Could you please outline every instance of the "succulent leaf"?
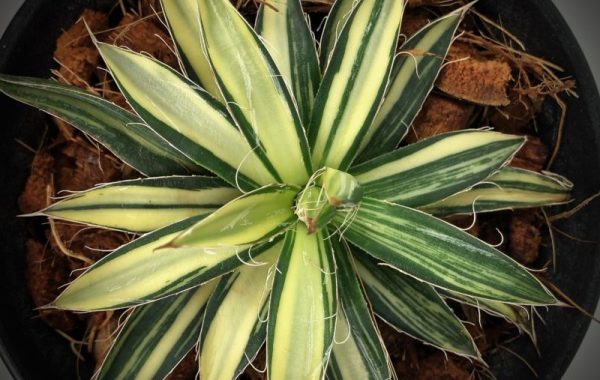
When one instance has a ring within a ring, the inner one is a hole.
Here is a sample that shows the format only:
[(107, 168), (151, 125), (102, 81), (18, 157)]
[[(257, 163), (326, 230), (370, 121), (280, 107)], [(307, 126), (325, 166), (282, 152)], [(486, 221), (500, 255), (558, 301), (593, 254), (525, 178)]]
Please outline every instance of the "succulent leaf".
[(240, 195), (239, 191), (227, 185), (224, 181), (211, 177), (189, 176), (179, 177), (173, 176), (121, 181), (104, 185), (69, 196), (44, 209), (41, 213), (50, 217), (137, 233), (149, 232), (197, 215), (208, 215)]
[(361, 0), (336, 0), (333, 4), (325, 23), (321, 37), (319, 56), (320, 66), (323, 72), (325, 71), (342, 30), (345, 24), (352, 12), (354, 8)]
[(277, 237), (271, 242), (255, 246), (234, 246), (230, 245), (207, 249), (206, 248), (179, 250), (159, 249), (172, 240), (182, 232), (194, 225), (205, 216), (194, 217), (145, 235), (116, 250), (93, 265), (67, 287), (51, 305), (57, 308), (84, 311), (105, 310), (129, 307), (154, 301), (194, 287), (233, 270), (278, 242)]
[(284, 80), (263, 43), (255, 32), (228, 0), (207, 0), (199, 2), (200, 16), (208, 56), (231, 113), (256, 154), (262, 161), (277, 181), (293, 185), (304, 185), (312, 172), (307, 141), (296, 106)]
[(469, 357), (478, 358), (479, 354), (471, 337), (465, 327), (431, 286), (401, 273), (394, 269), (382, 266), (363, 252), (356, 250), (355, 254), (357, 269), (375, 313), (383, 320), (396, 329), (422, 341), (445, 350)]
[(358, 150), (363, 137), (367, 131), (380, 105), (387, 84), (397, 42), (399, 29), (404, 7), (404, 1), (362, 0), (353, 10), (342, 30), (316, 97), (313, 117), (308, 130), (308, 136), (312, 149), (312, 159), (315, 167), (330, 167), (335, 169), (346, 170), (351, 164)]
[(571, 199), (570, 192), (573, 186), (567, 179), (551, 173), (542, 174), (518, 168), (506, 167), (495, 174), (467, 191), (461, 192), (435, 203), (419, 207), (424, 211), (438, 215), (463, 214), (470, 214), (474, 212), (488, 212), (509, 209), (527, 208), (566, 203)]
[(335, 169), (325, 168), (316, 172), (307, 186), (299, 193), (295, 212), (299, 220), (305, 223), (310, 234), (326, 226), (335, 217), (337, 210), (347, 211), (356, 208), (362, 198), (362, 189), (354, 177), (347, 173)]
[(283, 232), (296, 221), (293, 211), (293, 206), (298, 190), (292, 187), (280, 185), (271, 185), (244, 195), (230, 202), (201, 221), (182, 232), (166, 245), (165, 248), (173, 249), (194, 250), (200, 248), (215, 248), (227, 246), (242, 246), (261, 242)]
[(409, 127), (418, 113), (431, 90), (441, 69), (455, 33), (466, 11), (472, 5), (467, 5), (426, 25), (405, 43), (401, 46), (399, 55), (395, 59), (392, 70), (390, 84), (378, 114), (363, 141), (357, 162), (362, 162), (395, 149), (407, 132)]
[(103, 363), (97, 377), (98, 380), (136, 379), (157, 379), (166, 377), (194, 346), (200, 333), (205, 305), (216, 284), (216, 280), (194, 289), (145, 305), (138, 306), (127, 319)]
[(207, 304), (200, 343), (200, 378), (206, 380), (224, 380), (236, 378), (250, 363), (258, 353), (266, 338), (268, 303), (274, 274), (273, 270), (282, 247), (279, 243), (255, 258), (254, 262), (241, 266), (231, 274), (222, 277)]
[(421, 206), (441, 200), (471, 187), (487, 178), (503, 166), (518, 151), (525, 141), (525, 137), (486, 131), (468, 130), (435, 136), (396, 150), (352, 168), (350, 172), (355, 176), (364, 190), (365, 195), (410, 207)]
[(332, 239), (337, 268), (336, 273), (338, 284), (339, 300), (334, 344), (327, 378), (334, 379), (372, 379), (387, 380), (393, 377), (393, 370), (388, 355), (377, 327), (370, 307), (366, 300), (366, 296), (357, 277), (356, 268), (349, 248), (336, 239)]
[[(493, 247), (450, 224), (424, 213), (403, 206), (365, 197), (344, 235), (351, 243), (378, 259), (388, 263), (402, 272), (435, 286), (471, 296), (505, 302), (532, 305), (552, 305), (558, 302), (545, 287), (523, 267)], [(343, 218), (337, 216), (338, 223), (343, 223)]]
[(146, 126), (140, 118), (106, 100), (73, 86), (68, 86), (52, 80), (12, 76), (0, 74), (0, 92), (22, 102), (38, 108), (71, 124), (100, 143), (126, 163), (143, 174), (151, 176), (197, 173), (198, 169), (194, 163)]
[(330, 168), (325, 168), (321, 174), (317, 177), (317, 181), (322, 187), (329, 203), (338, 208), (352, 208), (357, 207), (361, 200), (363, 195), (363, 191), (357, 179), (351, 175), (342, 171)]
[(299, 195), (295, 212), (299, 220), (305, 224), (309, 233), (313, 233), (327, 226), (327, 224), (333, 220), (337, 211), (335, 206), (328, 202), (325, 192), (322, 188), (316, 185), (311, 185), (304, 189)]
[(255, 29), (262, 38), (283, 78), (293, 94), (304, 126), (307, 126), (310, 121), (315, 96), (320, 83), (321, 77), (318, 59), (313, 37), (302, 8), (300, 0), (270, 0), (267, 7), (263, 2), (258, 11)]
[(274, 182), (273, 178), (254, 153), (244, 138), (234, 126), (223, 107), (207, 93), (197, 88), (195, 84), (165, 65), (146, 56), (99, 42), (98, 48), (116, 81), (130, 104), (154, 131), (197, 164), (213, 172), (233, 186), (248, 190)]
[(460, 303), (465, 304), (483, 311), (494, 316), (503, 318), (517, 327), (519, 331), (524, 332), (529, 335), (533, 342), (536, 343), (536, 336), (533, 322), (534, 312), (531, 307), (508, 304), (496, 301), (465, 296), (460, 294), (448, 291), (439, 291), (444, 297), (452, 299)]
[(297, 223), (295, 228), (286, 233), (281, 255), (278, 262), (271, 296), (267, 338), (267, 365), (269, 378), (273, 380), (291, 380), (322, 379), (327, 365), (333, 341), (337, 304), (337, 297), (335, 269), (330, 241), (324, 238), (322, 233), (309, 234), (304, 224)]
[(174, 41), (176, 43), (180, 57), (183, 62), (186, 73), (189, 78), (200, 85), (216, 99), (223, 103), (225, 102), (214, 75), (209, 61), (206, 55), (206, 49), (203, 38), (201, 38), (202, 30), (199, 15), (199, 9), (198, 0), (161, 0), (162, 8)]

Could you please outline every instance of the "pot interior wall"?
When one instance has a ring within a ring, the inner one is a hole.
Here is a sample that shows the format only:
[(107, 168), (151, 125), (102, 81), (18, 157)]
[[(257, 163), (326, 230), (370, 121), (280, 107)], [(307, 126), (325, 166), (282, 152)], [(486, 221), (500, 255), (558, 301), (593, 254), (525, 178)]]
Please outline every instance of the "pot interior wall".
[[(25, 285), (25, 244), (30, 223), (23, 219), (18, 219), (17, 197), (23, 188), (29, 172), (29, 168), (33, 154), (16, 142), (16, 138), (31, 147), (39, 147), (44, 127), (52, 125), (47, 116), (0, 95), (0, 110), (3, 116), (0, 143), (0, 159), (2, 170), (1, 204), (0, 211), (2, 251), (0, 255), (0, 293), (3, 299), (0, 315), (0, 352), (9, 369), (17, 379), (31, 379), (50, 378), (65, 379), (89, 378), (92, 370), (89, 365), (76, 362), (67, 341), (52, 330), (37, 316)], [(27, 0), (5, 33), (0, 44), (0, 73), (48, 78), (50, 68), (55, 67), (52, 56), (56, 40), (63, 28), (75, 22), (84, 8), (108, 9), (115, 2), (111, 0), (90, 1), (45, 0)], [(42, 223), (43, 219), (37, 219), (33, 223)]]
[[(563, 98), (568, 108), (564, 137), (559, 155), (552, 170), (569, 178), (575, 185), (573, 196), (576, 203), (596, 193), (600, 188), (600, 177), (590, 173), (598, 173), (600, 168), (600, 102), (594, 80), (583, 54), (569, 28), (551, 1), (541, 0), (515, 1), (496, 1), (489, 0), (478, 3), (477, 8), (489, 15), (496, 15), (505, 27), (521, 39), (530, 52), (562, 67), (565, 74), (576, 78), (578, 98)], [(541, 312), (546, 324), (537, 323), (538, 346), (542, 355), (537, 354), (534, 346), (523, 338), (508, 347), (523, 356), (536, 371), (541, 379), (560, 379), (571, 361), (591, 321), (574, 309), (570, 310), (554, 308)], [(552, 280), (558, 287), (586, 309), (594, 311), (600, 289), (600, 250), (598, 245), (581, 243), (556, 234), (556, 273), (551, 273)], [(582, 239), (597, 240), (600, 220), (600, 205), (595, 202), (568, 220), (557, 222), (555, 226), (571, 235)], [(494, 373), (501, 374), (500, 379), (532, 378), (533, 374), (522, 361), (516, 360), (513, 354), (505, 351), (494, 356), (490, 363)], [(542, 139), (551, 147), (556, 143), (555, 130), (548, 127), (558, 125), (560, 114), (558, 106), (548, 101), (537, 121)], [(550, 244), (546, 238), (545, 254), (551, 258)], [(549, 214), (556, 213), (559, 208), (548, 210)], [(575, 204), (562, 207), (567, 210)]]

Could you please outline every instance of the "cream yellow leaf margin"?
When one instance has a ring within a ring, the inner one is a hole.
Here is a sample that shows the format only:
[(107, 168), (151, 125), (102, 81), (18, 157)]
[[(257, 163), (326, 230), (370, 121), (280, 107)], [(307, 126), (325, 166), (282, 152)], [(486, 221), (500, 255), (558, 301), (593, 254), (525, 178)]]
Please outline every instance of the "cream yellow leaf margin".
[(195, 84), (167, 66), (143, 55), (103, 43), (98, 43), (98, 48), (117, 83), (130, 104), (142, 119), (158, 134), (198, 165), (211, 171), (225, 180), (234, 187), (240, 187), (250, 190), (261, 185), (273, 183), (274, 179), (260, 161), (242, 135), (235, 127), (222, 106), (203, 91), (199, 90)]
[(281, 249), (281, 244), (278, 244), (229, 275), (222, 278), (216, 288), (207, 305), (207, 310), (205, 315), (200, 343), (200, 378), (206, 380), (227, 380), (235, 378), (250, 364), (263, 344), (266, 336), (268, 302), (274, 274), (274, 267)]
[(326, 369), (333, 342), (337, 305), (336, 280), (331, 243), (320, 233), (309, 234), (304, 224), (298, 223), (296, 228), (287, 232), (281, 255), (278, 262), (270, 303), (267, 343), (267, 364), (269, 379), (274, 380), (321, 380)]
[(224, 103), (224, 101), (206, 54), (199, 16), (198, 4), (198, 0), (161, 0), (161, 4), (167, 21), (174, 40), (177, 46), (187, 74), (192, 80), (196, 80), (201, 86), (215, 98)]
[(362, 138), (366, 133), (373, 120), (382, 100), (388, 81), (398, 39), (399, 30), (404, 8), (404, 1), (370, 0), (362, 0), (354, 9), (345, 24), (333, 52), (315, 101), (313, 117), (308, 130), (308, 136), (312, 149), (313, 165), (318, 168), (326, 166), (336, 169), (345, 170), (349, 167), (358, 151)]
[(205, 305), (215, 286), (218, 281), (211, 281), (201, 287), (184, 292), (175, 296), (135, 308), (123, 326), (102, 365), (97, 377), (98, 380), (151, 379), (160, 379), (168, 375), (194, 346), (200, 333)]
[(296, 185), (304, 185), (312, 173), (307, 141), (298, 112), (285, 82), (265, 46), (253, 29), (228, 0), (201, 0), (199, 4), (202, 28), (209, 59), (232, 116), (259, 158), (278, 182)]
[(149, 232), (197, 215), (208, 215), (230, 201), (240, 196), (240, 192), (217, 178), (196, 176), (171, 176), (121, 181), (104, 185), (82, 192), (76, 193), (60, 200), (35, 215), (41, 214), (54, 218), (108, 228), (137, 233)]
[(168, 296), (201, 284), (234, 269), (250, 260), (252, 254), (259, 254), (278, 242), (277, 235), (281, 233), (295, 221), (292, 208), (297, 190), (283, 186), (268, 186), (237, 198), (207, 217), (199, 216), (188, 219), (146, 235), (116, 250), (91, 267), (66, 288), (53, 305), (63, 309), (89, 311), (110, 309), (138, 305)]
[(307, 16), (303, 11), (300, 0), (270, 0), (267, 6), (263, 3), (259, 10), (256, 23), (256, 31), (260, 34), (284, 79), (291, 90), (304, 126), (310, 122), (314, 100), (321, 78), (318, 59), (313, 35), (307, 22)]

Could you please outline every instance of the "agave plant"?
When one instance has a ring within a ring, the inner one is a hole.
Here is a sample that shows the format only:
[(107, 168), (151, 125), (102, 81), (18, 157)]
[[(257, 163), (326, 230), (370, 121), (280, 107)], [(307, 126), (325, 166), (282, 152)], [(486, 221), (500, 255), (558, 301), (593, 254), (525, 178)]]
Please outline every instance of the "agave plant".
[[(506, 167), (525, 139), (488, 130), (457, 131), (398, 147), (434, 83), (467, 5), (427, 25), (398, 48), (403, 0), (337, 0), (330, 11), (318, 49), (299, 0), (271, 0), (261, 6), (253, 29), (228, 0), (165, 0), (161, 3), (182, 63), (180, 72), (144, 55), (97, 41), (99, 52), (135, 114), (87, 92), (52, 81), (0, 75), (0, 91), (61, 118), (88, 134), (146, 177), (102, 185), (64, 198), (36, 214), (139, 234), (139, 238), (123, 246), (88, 268), (48, 307), (79, 311), (91, 311), (133, 308), (97, 375), (99, 379), (165, 377), (194, 346), (198, 347), (201, 379), (231, 379), (241, 374), (266, 342), (268, 376), (272, 379), (360, 378), (387, 379), (396, 377), (374, 320), (376, 315), (398, 330), (448, 352), (482, 360), (470, 335), (445, 300), (452, 299), (504, 317), (532, 335), (525, 309), (559, 302), (527, 269), (496, 249), (438, 217), (555, 204), (569, 200), (570, 183), (559, 176)], [(200, 176), (208, 170), (215, 176)]]

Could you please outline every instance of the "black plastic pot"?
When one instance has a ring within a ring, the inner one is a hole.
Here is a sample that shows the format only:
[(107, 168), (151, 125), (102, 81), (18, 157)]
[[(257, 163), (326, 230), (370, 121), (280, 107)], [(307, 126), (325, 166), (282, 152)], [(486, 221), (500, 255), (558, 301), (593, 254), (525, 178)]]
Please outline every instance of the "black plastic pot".
[[(0, 353), (15, 379), (59, 378), (64, 380), (77, 378), (77, 365), (66, 341), (37, 318), (25, 285), (24, 273), (26, 226), (24, 221), (15, 217), (19, 212), (15, 203), (28, 175), (32, 154), (14, 140), (18, 139), (36, 147), (48, 119), (41, 113), (0, 96), (2, 122), (0, 144), (0, 159), (2, 170), (0, 225), (0, 294), (2, 298), (0, 316)], [(477, 8), (494, 19), (501, 18), (503, 24), (524, 42), (529, 51), (558, 64), (577, 80), (578, 99), (566, 99), (569, 110), (562, 149), (553, 170), (568, 177), (575, 183), (574, 198), (579, 201), (600, 190), (600, 99), (584, 57), (568, 27), (550, 0), (481, 0)], [(105, 8), (115, 0), (82, 1), (62, 0), (27, 0), (0, 41), (0, 73), (47, 77), (49, 69), (53, 67), (52, 56), (55, 41), (61, 29), (73, 23), (84, 7)], [(543, 314), (546, 324), (538, 324), (539, 346), (543, 356), (538, 356), (530, 342), (522, 338), (509, 347), (524, 357), (536, 369), (540, 379), (559, 379), (572, 359), (589, 325), (589, 320), (575, 310), (553, 308)], [(557, 236), (558, 270), (552, 277), (555, 284), (586, 309), (594, 310), (600, 291), (600, 247), (588, 245)], [(600, 208), (597, 203), (558, 225), (564, 231), (579, 238), (596, 239), (600, 234)], [(522, 362), (507, 352), (500, 352), (489, 360), (497, 379), (523, 379), (534, 377)], [(557, 107), (547, 104), (537, 121), (546, 143), (552, 144), (559, 115)], [(78, 372), (86, 379), (90, 369), (83, 366)]]

